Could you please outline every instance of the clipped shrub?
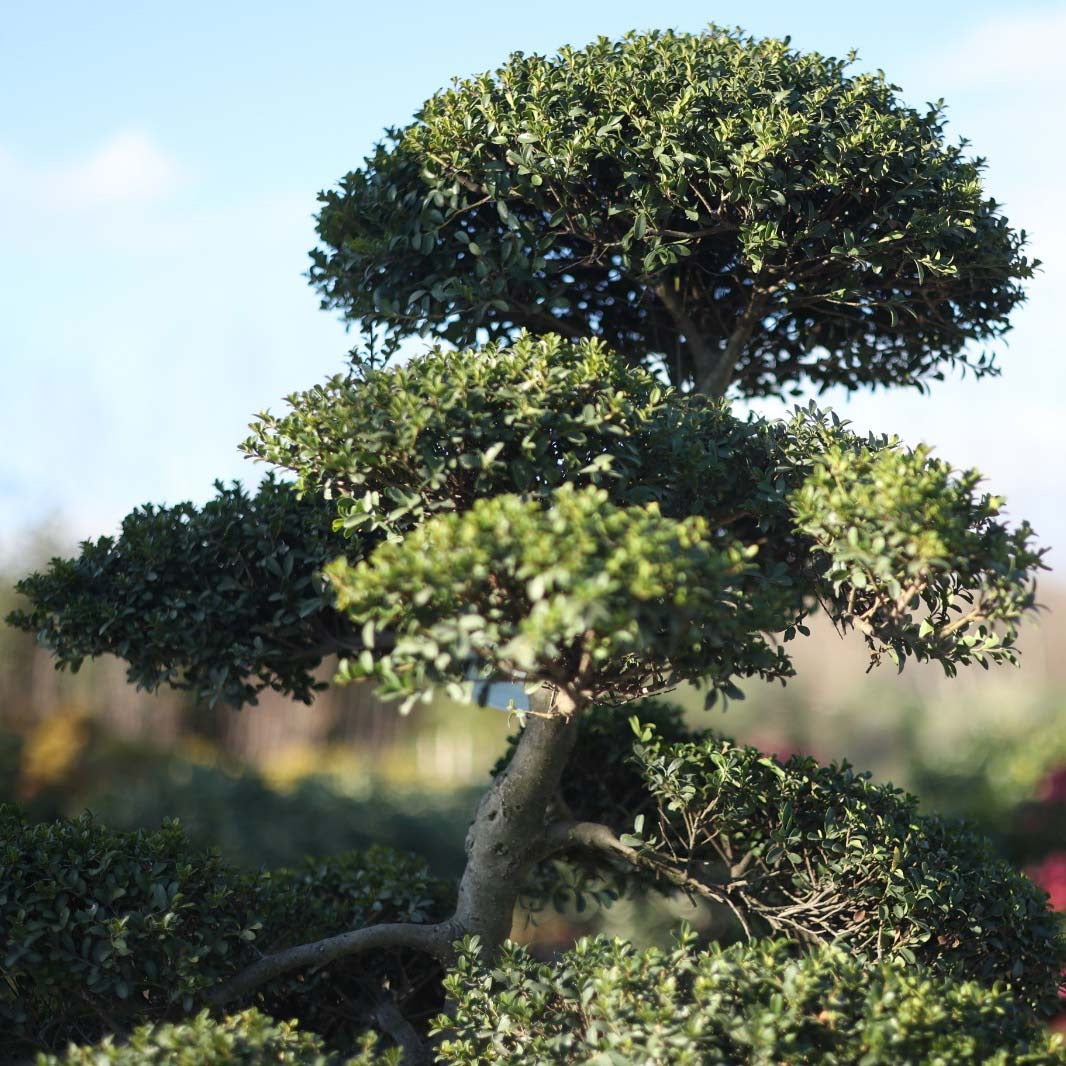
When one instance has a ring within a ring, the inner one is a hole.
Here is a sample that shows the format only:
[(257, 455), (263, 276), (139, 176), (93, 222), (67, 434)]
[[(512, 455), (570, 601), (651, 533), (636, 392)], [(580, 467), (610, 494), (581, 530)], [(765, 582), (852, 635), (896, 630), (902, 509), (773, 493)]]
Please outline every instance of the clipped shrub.
[[(590, 486), (576, 490), (567, 483), (553, 494), (549, 510), (516, 494), (478, 500), (468, 512), (437, 515), (397, 542), (384, 542), (367, 562), (352, 567), (340, 558), (324, 570), (337, 592), (337, 606), (362, 626), (369, 644), (395, 633), (394, 647), (339, 663), (339, 679), (375, 678), (381, 696), (417, 699), (441, 685), (459, 699), (473, 664), (488, 658), (504, 677), (549, 680), (558, 659), (570, 664), (575, 689), (599, 699), (644, 693), (663, 686), (667, 662), (672, 680), (702, 680), (713, 688), (732, 689), (731, 675), (774, 678), (791, 673), (789, 660), (761, 634), (792, 616), (793, 591), (780, 572), (765, 574), (752, 561), (758, 549), (731, 540), (721, 544), (709, 522), (697, 515), (678, 522), (663, 516), (656, 506), (615, 508), (606, 491)], [(713, 615), (723, 605), (730, 607), (725, 619)]]
[(357, 1053), (350, 1057), (327, 1053), (319, 1036), (299, 1030), (293, 1022), (278, 1022), (252, 1009), (216, 1021), (206, 1010), (186, 1022), (141, 1026), (120, 1044), (111, 1036), (92, 1046), (71, 1046), (61, 1055), (38, 1055), (34, 1066), (140, 1066), (143, 1062), (163, 1066), (257, 1066), (266, 1062), (307, 1066), (398, 1066), (398, 1050), (379, 1051), (374, 1037), (368, 1034), (361, 1041)]
[(319, 647), (323, 633), (340, 622), (312, 573), (343, 550), (360, 556), (363, 544), (331, 534), (333, 507), (319, 498), (300, 498), (289, 484), (268, 475), (252, 495), (236, 483), (228, 487), (216, 481), (216, 496), (198, 509), (186, 501), (170, 507), (141, 506), (123, 520), (120, 536), (83, 542), (78, 559), (52, 559), (47, 570), (24, 579), (16, 588), (32, 602), (30, 611), (16, 610), (7, 619), (53, 649), (59, 665), (77, 670), (85, 658), (111, 652), (129, 663), (128, 680), (151, 691), (163, 683), (213, 702), (221, 698), (236, 705), (257, 702), (257, 693), (268, 687), (309, 703), (322, 684), (313, 673), (324, 657)]
[[(622, 892), (674, 887), (728, 908), (748, 935), (776, 933), (811, 944), (838, 943), (866, 962), (890, 958), (981, 982), (1008, 981), (1023, 998), (1042, 1013), (1056, 1009), (1060, 972), (1066, 963), (1066, 942), (1041, 890), (997, 855), (991, 843), (959, 822), (919, 813), (917, 799), (890, 785), (877, 784), (845, 763), (826, 766), (799, 754), (784, 762), (711, 733), (687, 730), (677, 709), (649, 702), (636, 705), (636, 714), (626, 726), (616, 707), (591, 708), (582, 722), (559, 796), (573, 819), (610, 826), (630, 851), (572, 849), (555, 857), (556, 869), (536, 869), (527, 888), (533, 904), (560, 899), (560, 882), (573, 895), (606, 901)], [(559, 861), (567, 863), (566, 877), (559, 878)]]
[[(142, 1020), (172, 1020), (202, 1005), (207, 991), (261, 954), (361, 926), (391, 921), (430, 921), (445, 916), (451, 905), (451, 887), (430, 875), (422, 861), (382, 848), (306, 862), (301, 867), (260, 874), (243, 873), (190, 843), (177, 823), (153, 831), (119, 832), (103, 827), (88, 814), (74, 820), (33, 825), (14, 807), (0, 808), (0, 1000), (0, 1055), (61, 1048), (67, 1041), (93, 1041), (106, 1032), (122, 1032)], [(395, 1006), (421, 1023), (441, 1006), (439, 964), (425, 956), (400, 951), (363, 954), (311, 973), (295, 973), (256, 990), (254, 1002), (279, 1017), (294, 1018), (339, 1045), (348, 1045), (369, 1026), (386, 987)]]
[[(884, 74), (849, 74), (847, 61), (791, 50), (787, 40), (756, 39), (712, 25), (700, 34), (651, 31), (546, 55), (516, 52), (498, 70), (456, 82), (426, 101), (411, 124), (391, 131), (365, 162), (322, 195), (311, 277), (326, 307), (337, 308), (389, 351), (405, 336), (429, 333), (456, 345), (511, 336), (521, 327), (578, 336), (597, 335), (638, 363), (659, 361), (674, 382), (710, 390), (730, 377), (744, 395), (778, 395), (799, 381), (822, 387), (917, 383), (958, 362), (989, 373), (987, 362), (967, 356), (967, 338), (998, 336), (1022, 294), (1019, 281), (1032, 275), (1022, 244), (981, 189), (981, 165), (946, 140), (942, 109), (909, 110)], [(748, 326), (742, 357), (718, 376), (708, 372), (706, 350), (720, 352), (739, 323)], [(777, 289), (765, 283), (766, 275), (788, 281)]]
[(795, 755), (784, 762), (709, 734), (693, 742), (662, 743), (651, 728), (639, 727), (641, 738), (632, 756), (655, 807), (646, 817), (640, 852), (665, 870), (682, 867), (706, 887), (709, 897), (731, 905), (741, 922), (813, 943), (834, 942), (865, 962), (891, 958), (982, 982), (1006, 981), (1036, 1009), (1053, 1010), (1066, 947), (1042, 891), (995, 854), (989, 842), (957, 822), (919, 814), (917, 800), (892, 786), (876, 784), (844, 763), (822, 766), (811, 757)]
[(585, 939), (554, 963), (538, 963), (520, 948), (508, 945), (492, 967), (484, 965), (471, 942), (445, 986), (455, 1005), (454, 1016), (439, 1018), (440, 1061), (457, 1066), (471, 1064), (581, 1063), (608, 1066), (736, 1066), (774, 1063), (861, 1066), (1050, 1064), (1066, 1062), (1066, 1051), (1007, 990), (884, 963), (867, 966), (842, 949), (825, 946), (804, 953), (791, 941), (763, 940), (700, 953), (686, 938), (673, 950), (638, 951), (622, 940)]
[(88, 814), (72, 820), (31, 825), (15, 807), (0, 807), (0, 941), (5, 946), (0, 962), (0, 1050), (56, 1047), (71, 1039), (94, 1039), (132, 1016), (162, 1017), (189, 1011), (205, 990), (249, 958), (248, 943), (256, 936), (255, 883), (227, 868), (215, 854), (191, 847), (181, 829), (172, 823), (150, 832), (118, 833), (99, 824)]

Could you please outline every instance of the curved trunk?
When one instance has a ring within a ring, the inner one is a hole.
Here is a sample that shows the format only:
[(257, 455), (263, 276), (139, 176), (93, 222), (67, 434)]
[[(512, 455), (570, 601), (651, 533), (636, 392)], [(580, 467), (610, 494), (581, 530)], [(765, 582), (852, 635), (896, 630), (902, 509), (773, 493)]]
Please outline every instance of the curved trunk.
[(467, 861), (458, 892), (456, 911), (451, 921), (457, 938), (475, 933), (491, 953), (508, 937), (520, 886), (542, 851), (547, 810), (556, 793), (576, 736), (577, 705), (564, 693), (558, 690), (536, 700), (509, 765), (497, 778), (481, 800), (466, 840)]

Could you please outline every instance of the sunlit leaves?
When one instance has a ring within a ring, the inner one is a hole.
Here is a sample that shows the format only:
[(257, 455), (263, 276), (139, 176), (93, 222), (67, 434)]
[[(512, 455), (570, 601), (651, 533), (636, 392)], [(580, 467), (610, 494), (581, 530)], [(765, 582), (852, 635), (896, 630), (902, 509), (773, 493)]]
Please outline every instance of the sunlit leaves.
[(283, 418), (261, 413), (244, 448), (247, 453), (295, 472), (303, 492), (326, 494), (339, 500), (342, 529), (398, 533), (436, 511), (468, 508), (477, 498), (504, 492), (543, 494), (565, 482), (605, 484), (643, 466), (647, 459), (636, 442), (644, 424), (663, 406), (666, 391), (649, 373), (632, 370), (596, 340), (571, 344), (556, 336), (523, 336), (512, 345), (457, 352), (434, 348), (406, 365), (353, 377), (335, 377), (323, 385), (288, 398), (293, 411)]
[[(388, 692), (412, 695), (421, 684), (458, 683), (508, 647), (506, 669), (562, 680), (584, 672), (578, 648), (581, 626), (616, 626), (615, 640), (632, 642), (605, 654), (627, 700), (675, 675), (683, 628), (701, 650), (682, 673), (692, 678), (701, 660), (720, 691), (736, 696), (728, 672), (783, 674), (783, 655), (768, 652), (767, 638), (804, 633), (803, 614), (820, 601), (838, 625), (859, 627), (875, 656), (936, 658), (945, 665), (1012, 659), (1017, 622), (1033, 601), (1033, 575), (1041, 563), (1026, 524), (1012, 530), (997, 516), (1001, 501), (975, 493), (976, 474), (958, 475), (923, 449), (910, 453), (886, 438), (856, 436), (838, 419), (809, 407), (785, 422), (737, 418), (725, 405), (664, 386), (596, 342), (524, 336), (511, 346), (455, 351), (435, 349), (401, 367), (342, 377), (291, 398), (288, 416), (260, 415), (245, 450), (297, 474), (296, 487), (268, 480), (255, 497), (227, 488), (205, 507), (143, 508), (126, 519), (121, 537), (84, 545), (82, 554), (20, 584), (33, 606), (13, 618), (55, 649), (62, 664), (109, 651), (128, 659), (132, 679), (149, 687), (164, 682), (241, 703), (267, 684), (307, 699), (314, 689), (310, 671), (328, 651), (350, 651), (347, 676), (376, 676)], [(652, 550), (656, 536), (695, 521), (707, 556), (742, 559), (735, 599), (690, 596), (684, 611), (655, 622), (673, 643), (636, 635), (629, 625), (640, 611), (678, 611), (662, 583), (675, 561)], [(316, 574), (342, 551), (352, 563), (364, 558), (379, 601), (374, 626), (404, 634), (405, 644), (363, 648), (362, 625), (372, 618), (335, 612)], [(607, 516), (652, 538), (634, 579), (613, 587), (605, 543), (593, 549), (573, 571), (559, 570), (557, 559), (604, 533)], [(481, 591), (466, 588), (477, 567), (508, 590), (513, 613), (489, 617)], [(565, 489), (603, 504), (568, 514), (566, 531), (540, 529)], [(418, 669), (398, 680), (383, 660), (425, 639)], [(443, 616), (427, 615), (427, 596), (440, 602), (469, 629), (441, 634)], [(578, 606), (564, 618), (543, 606), (570, 595)], [(537, 632), (511, 628), (536, 605)], [(515, 526), (487, 517), (515, 509)], [(385, 577), (410, 552), (390, 591)], [(730, 654), (710, 653), (714, 631)], [(590, 689), (607, 697), (607, 672)]]
[(762, 1066), (767, 1063), (891, 1066), (902, 1063), (936, 1063), (940, 1066), (1055, 1066), (1066, 1061), (1063, 1046), (1006, 990), (886, 964), (864, 965), (839, 947), (823, 947), (802, 956), (794, 942), (763, 940), (700, 951), (690, 933), (675, 948), (638, 950), (622, 939), (589, 938), (547, 963), (510, 944), (489, 963), (475, 938), (468, 940), (446, 985), (453, 1011), (436, 1019), (441, 1062), (463, 1066), (524, 1066), (527, 1062), (606, 1066), (643, 1063), (677, 1066)]
[(782, 628), (789, 618), (790, 587), (779, 587), (752, 563), (757, 547), (713, 540), (706, 521), (697, 517), (677, 521), (663, 517), (656, 506), (620, 508), (609, 503), (607, 492), (591, 487), (575, 491), (568, 484), (555, 492), (546, 504), (509, 495), (479, 501), (466, 513), (437, 515), (396, 542), (383, 543), (367, 561), (353, 566), (341, 560), (326, 569), (340, 608), (356, 623), (365, 623), (371, 648), (379, 631), (391, 633), (395, 643), (341, 663), (341, 677), (376, 677), (384, 694), (414, 696), (436, 685), (457, 684), (482, 673), (552, 683), (583, 697), (624, 701), (682, 680), (708, 679), (715, 685), (728, 685), (731, 674), (777, 676), (790, 673), (789, 661), (769, 646), (759, 631)]
[(910, 452), (896, 445), (867, 450), (833, 444), (815, 458), (812, 471), (789, 499), (799, 527), (827, 559), (822, 600), (832, 619), (861, 630), (877, 660), (885, 653), (901, 666), (904, 656), (939, 660), (951, 674), (957, 664), (1014, 661), (1018, 618), (1035, 603), (1035, 572), (1040, 568), (1042, 552), (1032, 545), (1032, 529), (1025, 523), (1013, 530), (998, 517), (1004, 500), (976, 491), (981, 478), (977, 471), (957, 471), (922, 446)]
[(736, 365), (736, 384), (747, 394), (773, 394), (802, 379), (823, 385), (917, 384), (957, 362), (983, 375), (993, 368), (967, 344), (1002, 333), (1034, 264), (1021, 254), (1025, 236), (1014, 233), (981, 185), (982, 165), (946, 139), (942, 109), (908, 109), (882, 74), (848, 73), (848, 63), (712, 26), (703, 34), (633, 34), (548, 56), (515, 54), (497, 71), (456, 83), (431, 98), (408, 127), (392, 131), (366, 163), (324, 194), (311, 276), (327, 307), (339, 307), (387, 351), (402, 336), (427, 332), (460, 345), (512, 335), (520, 328), (602, 338), (634, 362), (657, 361), (677, 384), (699, 379), (719, 361), (747, 315), (754, 325)]

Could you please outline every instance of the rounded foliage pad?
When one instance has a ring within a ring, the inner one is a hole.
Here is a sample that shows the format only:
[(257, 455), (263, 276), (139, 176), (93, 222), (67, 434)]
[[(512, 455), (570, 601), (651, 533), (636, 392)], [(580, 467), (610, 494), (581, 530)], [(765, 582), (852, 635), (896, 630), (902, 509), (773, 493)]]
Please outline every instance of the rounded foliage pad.
[(778, 394), (794, 382), (847, 386), (918, 384), (957, 362), (985, 374), (992, 364), (967, 346), (1002, 333), (1034, 265), (1020, 253), (1024, 244), (980, 186), (982, 165), (947, 140), (939, 104), (920, 112), (902, 104), (882, 74), (850, 74), (847, 61), (792, 50), (787, 40), (750, 38), (712, 25), (703, 34), (656, 32), (561, 49), (555, 56), (515, 54), (497, 71), (458, 82), (428, 100), (408, 127), (392, 131), (360, 168), (322, 195), (311, 277), (326, 307), (338, 308), (391, 349), (402, 336), (427, 332), (458, 345), (511, 336), (520, 329), (602, 338), (636, 364), (652, 359), (680, 383), (720, 396), (731, 381), (747, 395)]

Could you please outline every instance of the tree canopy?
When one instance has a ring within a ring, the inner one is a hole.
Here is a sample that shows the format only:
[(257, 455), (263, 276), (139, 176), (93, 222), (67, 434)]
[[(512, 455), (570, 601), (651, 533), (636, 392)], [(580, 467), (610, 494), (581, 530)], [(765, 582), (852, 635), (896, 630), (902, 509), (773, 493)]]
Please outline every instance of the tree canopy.
[(919, 384), (957, 363), (985, 375), (993, 365), (971, 345), (1003, 334), (1035, 264), (1023, 255), (1024, 234), (1015, 233), (980, 183), (983, 163), (946, 138), (941, 104), (920, 111), (904, 105), (883, 74), (848, 73), (849, 62), (790, 49), (788, 40), (756, 39), (713, 26), (701, 34), (656, 32), (563, 49), (553, 56), (515, 54), (499, 70), (456, 83), (429, 99), (408, 126), (392, 130), (363, 165), (322, 195), (311, 277), (326, 307), (338, 308), (389, 352), (402, 337), (427, 333), (464, 347), (481, 338), (512, 338), (520, 329), (602, 339), (633, 362), (661, 366), (674, 382), (720, 396), (730, 384), (745, 395), (777, 394), (795, 384), (862, 386)]
[[(10, 616), (75, 669), (85, 655), (119, 654), (137, 684), (186, 686), (201, 697), (249, 704), (267, 687), (310, 701), (324, 655), (339, 655), (338, 681), (367, 680), (407, 705), (440, 689), (476, 699), (496, 679), (526, 684), (531, 706), (472, 818), (460, 881), (442, 886), (416, 862), (383, 852), (311, 862), (302, 870), (239, 875), (213, 857), (191, 854), (178, 828), (125, 837), (86, 819), (42, 828), (0, 811), (0, 909), (14, 948), (0, 960), (0, 1008), (22, 1045), (98, 1035), (110, 1016), (163, 1023), (202, 1006), (294, 1013), (357, 1062), (396, 1061), (364, 1027), (402, 1047), (406, 1064), (437, 1062), (838, 1062), (864, 1066), (910, 1061), (1064, 1062), (1036, 1019), (1055, 1004), (1066, 951), (1040, 892), (966, 828), (918, 813), (914, 800), (843, 765), (773, 757), (683, 725), (675, 710), (641, 700), (689, 682), (704, 685), (708, 702), (740, 697), (744, 677), (788, 680), (791, 643), (815, 609), (864, 638), (872, 662), (938, 661), (945, 671), (1015, 661), (1018, 624), (1033, 606), (1042, 554), (1027, 523), (1010, 524), (978, 474), (887, 435), (862, 435), (812, 403), (779, 420), (738, 415), (723, 396), (785, 393), (799, 385), (921, 385), (955, 363), (986, 375), (994, 368), (972, 345), (1002, 334), (1034, 264), (980, 183), (981, 163), (945, 140), (942, 109), (910, 110), (882, 75), (848, 74), (848, 63), (712, 27), (702, 34), (648, 33), (543, 57), (515, 55), (496, 73), (453, 84), (324, 197), (311, 281), (361, 329), (367, 349), (344, 373), (290, 398), (284, 414), (260, 413), (242, 450), (278, 470), (254, 493), (223, 485), (204, 507), (138, 508), (120, 530), (19, 583), (29, 607)], [(618, 891), (677, 890), (727, 909), (744, 944), (702, 952), (685, 939), (671, 955), (593, 941), (543, 969), (505, 945), (518, 899), (553, 899), (561, 888), (609, 902)], [(170, 1061), (214, 1047), (231, 1057), (342, 1062), (318, 1040), (245, 1010), (213, 1030), (209, 1016), (135, 1030), (129, 1045), (74, 1048), (66, 1061), (115, 1061), (169, 1047)], [(412, 333), (437, 340), (401, 366), (388, 359)]]
[(979, 476), (886, 437), (859, 437), (841, 421), (808, 407), (786, 422), (737, 417), (723, 405), (667, 387), (598, 343), (526, 336), (510, 347), (431, 352), (405, 366), (344, 376), (291, 398), (289, 416), (261, 415), (244, 449), (297, 475), (296, 486), (268, 479), (254, 498), (233, 487), (205, 507), (143, 508), (126, 519), (119, 539), (105, 538), (18, 585), (35, 606), (11, 619), (51, 645), (63, 664), (110, 650), (131, 662), (131, 679), (144, 685), (172, 682), (241, 703), (266, 684), (308, 699), (315, 688), (311, 672), (328, 652), (346, 655), (341, 677), (375, 676), (388, 694), (414, 696), (479, 675), (570, 684), (587, 699), (628, 700), (689, 679), (733, 691), (733, 676), (787, 677), (792, 667), (773, 634), (792, 638), (816, 603), (841, 627), (858, 627), (876, 657), (938, 659), (950, 673), (958, 663), (1012, 661), (1018, 621), (1033, 602), (1041, 554), (1026, 523), (1012, 529), (1000, 516), (1003, 499), (979, 492)]

